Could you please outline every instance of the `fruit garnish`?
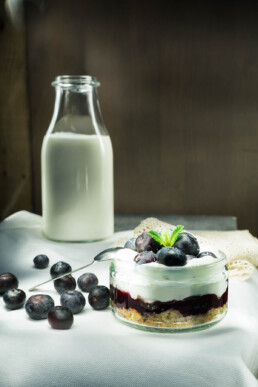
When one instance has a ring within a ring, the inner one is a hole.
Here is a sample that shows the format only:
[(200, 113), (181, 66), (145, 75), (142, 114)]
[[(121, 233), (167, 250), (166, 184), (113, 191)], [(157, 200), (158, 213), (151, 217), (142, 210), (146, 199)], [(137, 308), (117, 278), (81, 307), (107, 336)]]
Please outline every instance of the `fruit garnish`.
[(177, 225), (173, 231), (172, 230), (172, 234), (169, 230), (163, 230), (160, 235), (159, 233), (158, 233), (153, 230), (148, 231), (148, 234), (157, 242), (166, 247), (172, 247), (177, 240), (181, 232), (182, 232), (184, 228), (185, 227), (181, 225)]
[(107, 308), (109, 305), (110, 297), (110, 293), (109, 289), (105, 286), (102, 286), (98, 285), (90, 291), (88, 298), (89, 303), (93, 309), (97, 310), (101, 310)]
[(35, 295), (30, 297), (27, 301), (25, 305), (25, 309), (28, 314), (30, 318), (35, 319), (35, 320), (46, 319), (49, 311), (53, 306), (54, 308), (54, 301), (51, 296), (42, 294), (38, 295)]
[(35, 267), (39, 269), (43, 269), (47, 267), (49, 264), (49, 259), (46, 255), (42, 254), (38, 255), (33, 259), (33, 260)]
[(147, 231), (144, 231), (137, 237), (135, 242), (136, 250), (139, 252), (148, 251), (152, 251), (156, 253), (162, 246), (162, 245), (153, 238), (152, 237)]
[(200, 251), (200, 247), (198, 242), (196, 238), (191, 234), (187, 232), (182, 232), (179, 236), (174, 245), (174, 246), (184, 252), (185, 254), (190, 255), (198, 256), (198, 255)]
[(154, 252), (150, 251), (144, 251), (140, 253), (134, 258), (134, 261), (139, 265), (154, 262), (157, 260), (156, 254)]
[(58, 277), (63, 274), (69, 273), (72, 271), (72, 267), (67, 263), (62, 261), (60, 261), (56, 263), (51, 267), (50, 272), (51, 277), (54, 278)]
[(75, 278), (71, 275), (67, 275), (63, 277), (55, 280), (54, 282), (54, 286), (56, 290), (59, 294), (61, 294), (65, 291), (70, 290), (75, 290), (76, 286), (76, 282)]
[(17, 277), (13, 274), (8, 272), (9, 273), (4, 273), (0, 275), (0, 294), (3, 294), (7, 291), (18, 287), (18, 281)]
[(70, 290), (63, 292), (60, 299), (61, 305), (66, 307), (70, 309), (73, 314), (77, 314), (81, 312), (84, 309), (86, 302), (84, 295), (80, 292), (75, 290)]
[(136, 240), (136, 238), (129, 238), (131, 239), (127, 240), (124, 246), (124, 248), (128, 248), (133, 250), (136, 251), (137, 251), (135, 244)]
[(58, 306), (51, 308), (47, 315), (48, 321), (52, 328), (57, 329), (70, 329), (72, 325), (74, 320), (72, 311), (68, 308), (63, 306)]
[(78, 278), (77, 283), (81, 291), (89, 293), (92, 289), (98, 285), (98, 280), (97, 276), (93, 273), (84, 273)]
[(4, 293), (3, 297), (3, 301), (5, 302), (7, 308), (11, 310), (19, 309), (23, 307), (24, 304), (26, 299), (26, 295), (24, 291), (20, 289), (11, 289)]
[(183, 266), (187, 263), (187, 258), (185, 254), (180, 250), (174, 247), (170, 247), (166, 246), (159, 250), (157, 254), (157, 262), (166, 266)]

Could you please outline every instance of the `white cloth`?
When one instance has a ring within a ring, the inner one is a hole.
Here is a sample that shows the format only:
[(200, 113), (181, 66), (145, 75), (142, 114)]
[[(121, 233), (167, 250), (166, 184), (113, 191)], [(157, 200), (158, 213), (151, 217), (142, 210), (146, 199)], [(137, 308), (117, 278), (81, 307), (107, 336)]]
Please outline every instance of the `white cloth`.
[[(53, 330), (46, 320), (34, 321), (28, 318), (24, 309), (8, 311), (0, 297), (0, 387), (82, 386), (95, 387), (102, 386), (111, 387), (139, 386), (174, 387), (258, 387), (258, 365), (258, 270), (251, 278), (243, 283), (230, 279), (229, 290), (229, 311), (224, 320), (212, 328), (198, 332), (178, 334), (167, 334), (144, 332), (121, 324), (112, 315), (111, 310), (95, 311), (87, 303), (83, 313), (74, 316), (74, 325), (69, 331)], [(50, 259), (50, 266), (59, 260), (63, 260), (71, 264), (74, 269), (88, 262), (100, 251), (111, 246), (120, 236), (131, 235), (130, 231), (116, 234), (108, 240), (94, 243), (58, 243), (47, 240), (41, 234), (41, 217), (23, 211), (9, 217), (0, 224), (0, 273), (10, 271), (19, 278), (19, 287), (25, 291), (28, 297), (33, 294), (49, 294), (54, 298), (56, 305), (60, 305), (59, 296), (54, 289), (53, 283), (42, 286), (37, 292), (28, 293), (28, 288), (47, 279), (49, 275), (49, 268), (40, 270), (33, 268), (33, 258), (39, 254), (47, 254)], [(96, 263), (84, 271), (94, 271), (99, 278), (99, 284), (109, 285), (108, 262)], [(75, 273), (76, 279), (84, 272)]]

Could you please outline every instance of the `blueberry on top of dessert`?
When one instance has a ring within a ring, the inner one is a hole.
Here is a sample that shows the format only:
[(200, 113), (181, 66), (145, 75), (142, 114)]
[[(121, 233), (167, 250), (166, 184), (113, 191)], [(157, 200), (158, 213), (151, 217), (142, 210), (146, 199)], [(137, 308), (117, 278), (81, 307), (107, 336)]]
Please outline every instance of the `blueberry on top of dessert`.
[(197, 256), (199, 254), (200, 248), (197, 239), (191, 234), (187, 232), (181, 232), (174, 244), (174, 246), (182, 251), (186, 254)]
[[(191, 234), (187, 232), (182, 232), (184, 227), (180, 225), (177, 225), (174, 230), (163, 230), (160, 234), (152, 230), (143, 232), (136, 238), (131, 238), (125, 243), (124, 247), (138, 252), (139, 254), (135, 256), (134, 260), (137, 265), (146, 264), (154, 262), (167, 266), (185, 266), (188, 260), (188, 257), (195, 258), (199, 255), (200, 249), (197, 239)], [(206, 252), (199, 256), (209, 255), (213, 255)]]
[(134, 261), (139, 265), (153, 262), (157, 261), (157, 257), (155, 253), (152, 251), (143, 251), (135, 256)]
[(157, 252), (162, 246), (162, 245), (157, 238), (153, 238), (151, 234), (146, 231), (145, 231), (139, 235), (136, 239), (135, 243), (136, 249), (138, 252), (149, 251)]
[(173, 247), (163, 247), (158, 251), (157, 255), (157, 259), (158, 263), (163, 264), (167, 266), (183, 266), (186, 264), (187, 258), (185, 253), (177, 248)]
[(124, 248), (128, 248), (133, 250), (136, 251), (137, 251), (135, 243), (136, 242), (136, 238), (129, 238), (131, 239), (127, 240), (124, 246)]
[(156, 232), (152, 230), (143, 232), (136, 238), (130, 238), (123, 247), (139, 253), (134, 258), (135, 263), (138, 265), (146, 264), (154, 262), (167, 266), (185, 266), (190, 260), (200, 258), (207, 258), (202, 260), (204, 264), (212, 261), (208, 259), (209, 258), (217, 259), (217, 256), (212, 251), (200, 251), (200, 246), (196, 237), (190, 233), (185, 231), (183, 226), (179, 225), (174, 228), (174, 230), (166, 229), (161, 232)]

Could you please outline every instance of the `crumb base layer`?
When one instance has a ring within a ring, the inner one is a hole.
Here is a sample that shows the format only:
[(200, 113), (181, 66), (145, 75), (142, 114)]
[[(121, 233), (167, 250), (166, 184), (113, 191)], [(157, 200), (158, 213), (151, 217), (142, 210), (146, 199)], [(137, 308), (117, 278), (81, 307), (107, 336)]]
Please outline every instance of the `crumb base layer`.
[(126, 324), (136, 328), (151, 331), (176, 332), (180, 331), (197, 330), (205, 329), (218, 323), (226, 315), (227, 309), (227, 304), (221, 307), (210, 309), (206, 314), (183, 316), (178, 310), (170, 310), (157, 314), (152, 314), (148, 316), (144, 316), (134, 309), (117, 308), (113, 303), (112, 309), (117, 319)]

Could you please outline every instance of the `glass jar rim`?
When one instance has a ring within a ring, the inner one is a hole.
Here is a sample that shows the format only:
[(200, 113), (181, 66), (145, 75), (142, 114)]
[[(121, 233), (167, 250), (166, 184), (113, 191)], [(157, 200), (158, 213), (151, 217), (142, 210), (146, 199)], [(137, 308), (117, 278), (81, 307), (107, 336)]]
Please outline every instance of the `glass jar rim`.
[(90, 86), (97, 87), (101, 86), (99, 82), (98, 82), (96, 77), (88, 75), (60, 75), (62, 76), (57, 76), (53, 82), (50, 84), (55, 87), (60, 87), (64, 89), (75, 88), (82, 88)]
[[(164, 268), (170, 272), (178, 272), (187, 270), (191, 271), (192, 270), (197, 270), (202, 268), (207, 269), (216, 266), (220, 264), (226, 265), (226, 255), (223, 251), (219, 250), (217, 250), (218, 255), (219, 255), (216, 260), (216, 261), (208, 263), (204, 263), (201, 265), (185, 266), (187, 265), (181, 266), (167, 266), (163, 265), (157, 266), (151, 266), (153, 265), (148, 266), (148, 264), (144, 265), (144, 266), (156, 271), (163, 270), (164, 270)], [(129, 265), (132, 262), (125, 262), (125, 261), (121, 259), (117, 258), (113, 260), (114, 262), (119, 261)]]

